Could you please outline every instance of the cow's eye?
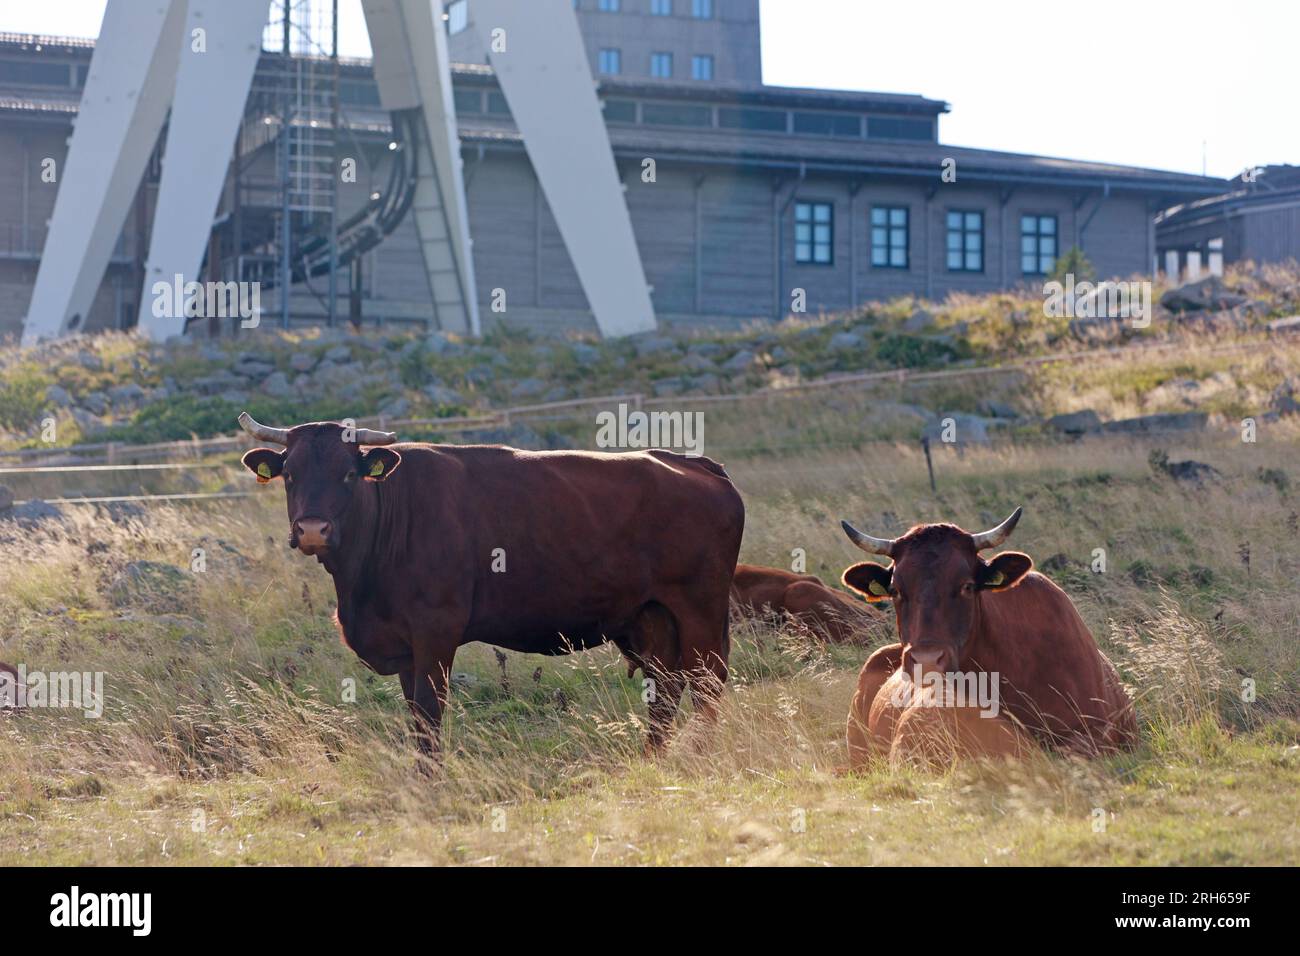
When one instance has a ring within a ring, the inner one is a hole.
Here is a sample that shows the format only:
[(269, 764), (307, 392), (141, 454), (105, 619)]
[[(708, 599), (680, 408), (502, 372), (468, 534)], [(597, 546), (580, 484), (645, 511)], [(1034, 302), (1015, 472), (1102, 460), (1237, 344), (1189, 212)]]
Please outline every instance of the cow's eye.
[(975, 589), (974, 582), (967, 582), (962, 585), (960, 594), (965, 597), (973, 596)]
[(357, 479), (357, 471), (351, 470), (344, 476), (343, 480), (345, 484), (351, 484)]

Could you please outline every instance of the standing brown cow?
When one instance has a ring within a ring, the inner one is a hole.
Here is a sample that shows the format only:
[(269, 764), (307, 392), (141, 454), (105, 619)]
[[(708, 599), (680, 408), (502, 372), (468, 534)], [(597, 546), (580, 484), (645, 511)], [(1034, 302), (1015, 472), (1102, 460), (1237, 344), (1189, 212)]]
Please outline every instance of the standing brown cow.
[(343, 639), (365, 663), (380, 674), (397, 674), (418, 724), (421, 750), (434, 752), (453, 657), (458, 646), (475, 640), (522, 652), (561, 654), (611, 641), (655, 682), (649, 705), (649, 746), (663, 745), (687, 683), (697, 711), (709, 719), (728, 669), (728, 594), (743, 531), (744, 505), (721, 465), (659, 450), (619, 454), (523, 451), (506, 447), (397, 443), (393, 434), (324, 421), (287, 429), (262, 426), (244, 412), (239, 424), (256, 437), (285, 447), (251, 449), (242, 461), (262, 481), (285, 480), (291, 547), (316, 557), (333, 578), (338, 601), (337, 620)]
[[(1022, 753), (1036, 744), (1091, 754), (1129, 746), (1137, 736), (1134, 710), (1114, 668), (1101, 652), (1067, 595), (1047, 578), (1032, 570), (1032, 559), (1020, 552), (1003, 552), (986, 561), (978, 552), (998, 545), (1009, 536), (1022, 514), (1021, 508), (992, 530), (972, 535), (951, 524), (919, 525), (897, 539), (875, 538), (841, 522), (850, 539), (862, 550), (892, 558), (892, 567), (864, 561), (845, 570), (842, 581), (872, 602), (893, 601), (900, 642), (878, 650), (864, 665), (850, 709), (847, 734), (851, 768), (880, 754), (897, 760), (918, 753), (932, 757), (938, 735), (951, 753), (978, 755)], [(979, 684), (997, 687), (996, 716), (985, 706), (951, 706), (956, 700), (921, 693), (922, 685), (941, 686), (929, 675), (946, 675), (949, 688), (962, 676), (965, 688)]]
[(781, 569), (739, 564), (736, 569), (731, 590), (731, 598), (735, 605), (752, 614), (763, 613), (764, 609), (787, 613), (817, 636), (835, 643), (865, 643), (865, 631), (875, 618), (867, 606), (840, 591), (827, 587), (815, 576), (790, 572)]

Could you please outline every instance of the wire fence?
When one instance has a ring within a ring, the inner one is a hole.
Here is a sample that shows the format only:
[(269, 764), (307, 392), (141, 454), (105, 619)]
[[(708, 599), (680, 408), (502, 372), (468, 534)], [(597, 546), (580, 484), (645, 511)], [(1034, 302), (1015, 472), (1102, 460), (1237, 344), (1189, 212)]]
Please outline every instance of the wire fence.
[[(880, 384), (902, 385), (1014, 374), (1060, 361), (1076, 362), (1153, 355), (1173, 351), (1204, 356), (1264, 351), (1278, 346), (1276, 338), (1258, 341), (1217, 345), (1166, 343), (1055, 353), (998, 365), (919, 371), (900, 369), (838, 375), (735, 394), (648, 397), (642, 393), (612, 394), (509, 407), (478, 415), (436, 419), (374, 416), (356, 418), (359, 427), (432, 429), (445, 434), (501, 429), (524, 422), (569, 421), (583, 408), (607, 409), (622, 404), (635, 411), (659, 408), (785, 400), (828, 388), (867, 388)], [(0, 451), (0, 456), (41, 463), (0, 468), (0, 475), (45, 475), (148, 472), (181, 472), (228, 467), (231, 463), (206, 459), (247, 446), (249, 438), (239, 433), (229, 436), (143, 444), (104, 442), (71, 446)], [(1150, 428), (1131, 431), (1107, 431), (1079, 434), (992, 435), (977, 444), (988, 449), (1014, 444), (1068, 444), (1083, 440), (1185, 437), (1192, 431), (1185, 428)], [(826, 451), (898, 446), (904, 442), (887, 439), (865, 440), (844, 439), (809, 442), (783, 442), (778, 450), (770, 444), (710, 445), (710, 454), (732, 455)], [(246, 492), (197, 493), (50, 498), (47, 503), (104, 504), (126, 502), (176, 502), (248, 497)], [(182, 458), (186, 461), (141, 462), (139, 458)]]

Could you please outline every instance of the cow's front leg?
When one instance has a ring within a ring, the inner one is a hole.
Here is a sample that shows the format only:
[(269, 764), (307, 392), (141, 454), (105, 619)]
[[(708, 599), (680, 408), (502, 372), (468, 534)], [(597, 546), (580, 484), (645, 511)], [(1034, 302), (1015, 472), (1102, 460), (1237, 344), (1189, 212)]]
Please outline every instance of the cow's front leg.
[(446, 701), (451, 669), (456, 647), (452, 643), (448, 646), (415, 653), (411, 667), (402, 669), (400, 675), (404, 694), (412, 715), (416, 742), (421, 754), (436, 762), (440, 753), (440, 729), (442, 714)]

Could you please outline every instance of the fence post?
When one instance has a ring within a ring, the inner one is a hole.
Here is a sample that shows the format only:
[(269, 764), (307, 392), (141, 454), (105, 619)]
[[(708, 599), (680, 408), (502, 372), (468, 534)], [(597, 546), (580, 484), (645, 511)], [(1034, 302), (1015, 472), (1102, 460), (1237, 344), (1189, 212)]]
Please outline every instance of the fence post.
[(925, 456), (929, 478), (930, 486), (933, 493), (937, 493), (934, 471), (932, 461), (929, 437), (924, 435), (921, 440)]

